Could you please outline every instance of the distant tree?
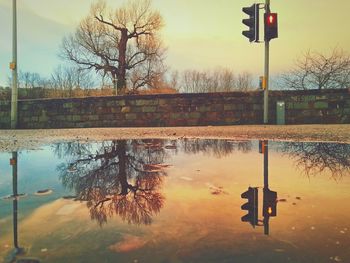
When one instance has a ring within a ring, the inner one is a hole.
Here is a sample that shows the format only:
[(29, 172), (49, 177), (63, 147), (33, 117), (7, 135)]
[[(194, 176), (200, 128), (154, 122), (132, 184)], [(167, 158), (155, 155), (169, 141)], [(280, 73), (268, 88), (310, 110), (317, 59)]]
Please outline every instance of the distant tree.
[(40, 84), (42, 77), (37, 73), (28, 72), (24, 72), (20, 71), (18, 77), (19, 87), (29, 89), (30, 89), (41, 86), (40, 85)]
[(74, 35), (64, 38), (62, 48), (63, 56), (74, 62), (82, 69), (93, 70), (104, 75), (109, 75), (117, 89), (119, 94), (125, 94), (127, 90), (127, 84), (131, 77), (137, 73), (137, 81), (133, 79), (132, 88), (137, 88), (148, 84), (150, 76), (152, 77), (151, 71), (156, 69), (156, 65), (161, 61), (164, 50), (157, 34), (163, 25), (163, 20), (158, 11), (151, 10), (151, 0), (130, 0), (123, 6), (109, 13), (105, 1), (100, 0), (97, 4), (92, 5), (90, 13), (80, 24)]
[(246, 91), (252, 88), (252, 77), (250, 73), (245, 72), (240, 74), (237, 77), (232, 70), (224, 68), (220, 68), (212, 71), (207, 71), (187, 70), (183, 72), (180, 78), (181, 91), (186, 92), (194, 93), (207, 92), (218, 92), (241, 91)]
[(237, 76), (236, 85), (236, 89), (240, 91), (247, 91), (253, 88), (252, 80), (252, 76), (251, 74), (247, 72), (243, 72)]
[(88, 88), (92, 88), (94, 85), (94, 81), (90, 75), (89, 72), (84, 71), (79, 68), (75, 67), (68, 67), (58, 66), (51, 75), (50, 81), (51, 85), (52, 88), (56, 89), (72, 91), (74, 89)]
[(341, 49), (334, 49), (330, 55), (323, 54), (313, 51), (309, 51), (304, 54), (302, 58), (296, 61), (294, 69), (284, 74), (281, 75), (280, 86), (289, 89), (305, 90), (308, 89), (333, 89), (350, 88), (350, 56)]

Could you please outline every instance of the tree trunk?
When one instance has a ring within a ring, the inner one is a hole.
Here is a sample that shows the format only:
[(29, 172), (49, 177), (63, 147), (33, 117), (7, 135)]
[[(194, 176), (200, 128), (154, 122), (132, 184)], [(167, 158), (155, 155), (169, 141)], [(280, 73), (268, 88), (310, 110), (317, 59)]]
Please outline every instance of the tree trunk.
[(127, 29), (123, 29), (121, 32), (121, 38), (118, 46), (119, 54), (119, 62), (117, 76), (118, 80), (117, 82), (117, 86), (118, 94), (124, 95), (126, 92), (126, 54), (127, 44), (128, 38)]

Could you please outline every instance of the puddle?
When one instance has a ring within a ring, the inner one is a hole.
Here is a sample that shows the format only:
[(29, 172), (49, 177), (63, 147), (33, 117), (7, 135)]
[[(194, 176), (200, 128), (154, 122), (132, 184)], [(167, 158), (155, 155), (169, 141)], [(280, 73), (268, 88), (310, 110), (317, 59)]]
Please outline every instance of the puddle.
[(0, 198), (0, 218), (0, 262), (34, 260), (42, 262), (100, 262), (102, 257), (105, 262), (257, 262), (350, 262), (350, 229), (350, 144), (215, 140), (154, 140), (123, 140), (88, 143), (73, 142), (48, 145), (39, 150), (8, 153), (0, 153)]

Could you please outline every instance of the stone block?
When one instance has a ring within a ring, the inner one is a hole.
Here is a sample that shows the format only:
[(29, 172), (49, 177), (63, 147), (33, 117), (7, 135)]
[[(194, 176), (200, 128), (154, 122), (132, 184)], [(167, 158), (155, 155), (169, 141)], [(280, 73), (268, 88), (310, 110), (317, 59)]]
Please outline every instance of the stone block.
[(198, 109), (198, 111), (203, 112), (209, 112), (211, 110), (210, 107), (211, 106), (199, 106)]
[(125, 115), (125, 119), (128, 120), (136, 120), (137, 118), (137, 114), (133, 113), (126, 113)]
[(183, 118), (183, 114), (179, 113), (171, 113), (170, 115), (170, 119), (175, 120)]
[(111, 107), (115, 106), (115, 101), (107, 101), (106, 104), (107, 107)]
[(121, 112), (124, 113), (129, 113), (131, 111), (131, 107), (129, 106), (124, 106), (121, 108)]
[(224, 111), (229, 111), (237, 109), (236, 108), (235, 104), (225, 104), (224, 107)]
[(156, 107), (154, 106), (146, 106), (142, 107), (142, 112), (146, 113), (150, 112), (153, 113), (151, 112), (156, 112)]
[(73, 115), (72, 117), (72, 121), (75, 122), (80, 122), (81, 120), (81, 116), (79, 115)]
[(189, 113), (189, 118), (192, 119), (197, 119), (201, 117), (201, 114), (198, 112), (193, 112)]
[(316, 100), (316, 96), (314, 95), (304, 95), (306, 96), (302, 96), (302, 100), (305, 102), (311, 102)]
[(125, 100), (117, 100), (116, 102), (115, 100), (115, 105), (118, 106), (126, 106), (126, 104)]
[(99, 120), (99, 115), (88, 115), (88, 120), (91, 121), (95, 121)]
[(135, 105), (138, 106), (151, 106), (158, 105), (158, 100), (156, 99), (151, 99), (147, 100), (143, 99), (139, 99), (135, 101)]
[(64, 109), (69, 108), (73, 108), (73, 103), (71, 102), (66, 102), (63, 104), (63, 108), (66, 108)]
[(294, 106), (290, 109), (307, 109), (309, 108), (309, 104), (306, 102), (294, 102), (293, 105)]
[(320, 101), (316, 101), (314, 104), (314, 108), (317, 109), (327, 109), (328, 107), (328, 102)]

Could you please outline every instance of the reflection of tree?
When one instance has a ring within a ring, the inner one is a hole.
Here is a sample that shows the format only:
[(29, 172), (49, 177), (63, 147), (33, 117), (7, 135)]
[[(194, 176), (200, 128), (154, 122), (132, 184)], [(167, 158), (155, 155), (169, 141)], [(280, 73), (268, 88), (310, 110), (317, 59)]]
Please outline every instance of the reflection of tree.
[(283, 144), (282, 151), (289, 154), (292, 158), (296, 160), (297, 166), (302, 168), (307, 175), (312, 175), (326, 171), (330, 171), (334, 179), (338, 179), (345, 175), (350, 173), (350, 144), (322, 143), (317, 143), (295, 142), (288, 142)]
[(165, 154), (160, 141), (152, 140), (141, 140), (125, 141), (117, 140), (119, 141), (105, 142), (87, 147), (83, 145), (57, 145), (58, 152), (63, 151), (67, 155), (67, 149), (71, 149), (69, 156), (71, 160), (69, 163), (61, 164), (58, 168), (63, 185), (70, 189), (74, 189), (78, 197), (78, 200), (87, 201), (87, 205), (90, 210), (91, 218), (98, 221), (101, 225), (107, 221), (114, 213), (120, 216), (124, 220), (130, 223), (142, 224), (150, 224), (154, 214), (159, 212), (163, 205), (164, 199), (163, 195), (159, 191), (163, 176), (166, 174), (161, 165), (165, 157)]
[(190, 140), (186, 139), (181, 141), (184, 152), (189, 153), (195, 154), (202, 153), (215, 156), (215, 157), (220, 158), (232, 153), (237, 150), (246, 153), (251, 151), (252, 145), (250, 141), (233, 141), (213, 139), (200, 139)]

